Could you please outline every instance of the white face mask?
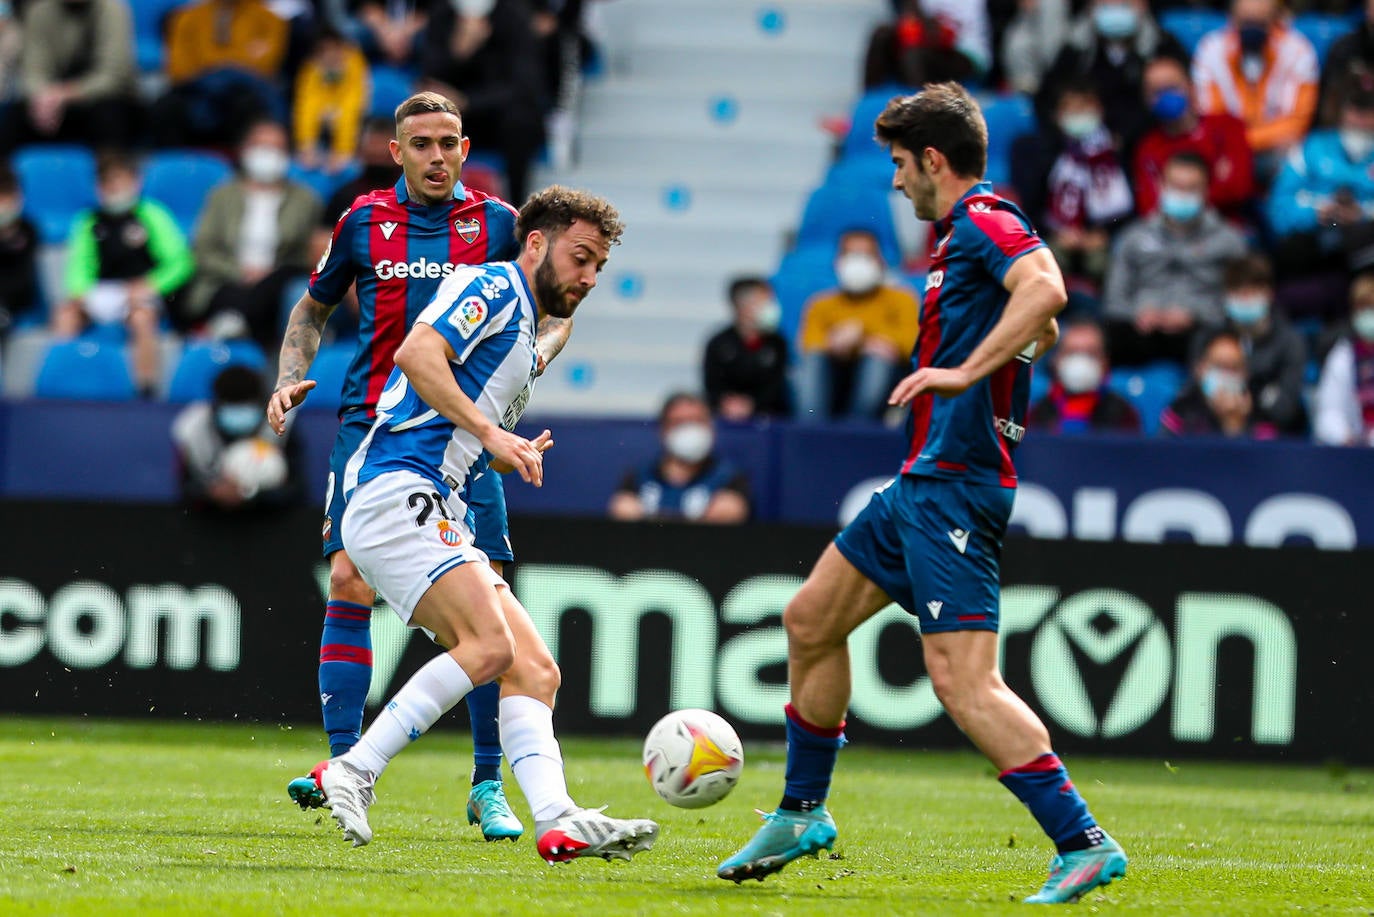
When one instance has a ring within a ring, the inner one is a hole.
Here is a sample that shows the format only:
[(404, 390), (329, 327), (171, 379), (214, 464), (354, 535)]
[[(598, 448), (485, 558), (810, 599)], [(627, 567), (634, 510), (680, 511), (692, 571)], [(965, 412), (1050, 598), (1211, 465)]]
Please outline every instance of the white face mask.
[(883, 267), (874, 257), (862, 253), (853, 252), (839, 256), (835, 268), (840, 287), (845, 293), (858, 294), (871, 292), (881, 284), (883, 277)]
[(278, 182), (285, 176), (290, 164), (289, 156), (283, 151), (275, 147), (265, 146), (255, 146), (244, 149), (241, 159), (243, 169), (248, 178), (254, 181), (266, 184)]
[(1056, 369), (1056, 375), (1066, 391), (1072, 394), (1080, 394), (1096, 390), (1101, 384), (1103, 375), (1100, 361), (1088, 353), (1071, 353), (1064, 356), (1059, 360)]
[(756, 305), (753, 317), (755, 327), (759, 332), (766, 333), (773, 332), (779, 327), (782, 316), (781, 306), (775, 299), (771, 298)]
[(1353, 162), (1363, 162), (1374, 150), (1374, 132), (1350, 128), (1341, 128), (1338, 133), (1342, 147)]
[(667, 432), (664, 441), (665, 448), (671, 456), (684, 462), (695, 464), (702, 461), (710, 455), (714, 444), (714, 436), (711, 425), (696, 422), (677, 425)]
[(1366, 342), (1374, 343), (1374, 309), (1361, 309), (1353, 312), (1351, 322), (1356, 335)]

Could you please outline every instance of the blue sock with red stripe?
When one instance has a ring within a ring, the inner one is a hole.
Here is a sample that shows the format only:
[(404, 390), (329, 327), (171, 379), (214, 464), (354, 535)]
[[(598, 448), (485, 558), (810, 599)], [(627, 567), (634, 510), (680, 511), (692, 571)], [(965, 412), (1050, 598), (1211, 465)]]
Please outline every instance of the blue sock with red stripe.
[(786, 719), (787, 753), (784, 796), (778, 808), (791, 811), (809, 812), (821, 806), (827, 797), (839, 749), (845, 744), (843, 721), (838, 727), (820, 727), (805, 721), (790, 703), (785, 706)]
[(472, 785), (491, 780), (501, 781), (501, 766), (502, 754), (499, 718), (500, 687), (496, 682), (474, 688), (466, 697), (474, 747), (474, 767), (472, 777)]
[(1024, 765), (1003, 772), (998, 778), (1028, 809), (1061, 853), (1084, 849), (1102, 843), (1103, 834), (1069, 777), (1066, 769), (1054, 752), (1049, 752)]
[(336, 757), (348, 751), (358, 742), (361, 733), (365, 703), (369, 690), (372, 671), (372, 654), (370, 630), (372, 607), (340, 600), (330, 600), (327, 604), (320, 650), (319, 686), (324, 727), (330, 740), (331, 757)]

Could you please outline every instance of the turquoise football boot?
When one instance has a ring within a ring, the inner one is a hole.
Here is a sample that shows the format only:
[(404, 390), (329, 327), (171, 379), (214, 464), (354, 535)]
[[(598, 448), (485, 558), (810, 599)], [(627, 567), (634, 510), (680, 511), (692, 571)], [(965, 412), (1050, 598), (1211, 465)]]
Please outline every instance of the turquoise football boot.
[(320, 788), (313, 777), (309, 776), (294, 778), (288, 785), (287, 790), (289, 796), (303, 811), (322, 807), (325, 802), (324, 792)]
[(771, 813), (759, 812), (765, 822), (749, 843), (736, 854), (719, 865), (717, 872), (719, 878), (740, 882), (752, 878), (761, 881), (765, 877), (780, 870), (789, 863), (804, 855), (819, 856), (820, 850), (832, 848), (837, 836), (836, 824), (823, 805), (807, 813), (779, 809)]
[(1025, 899), (1025, 903), (1073, 903), (1093, 889), (1104, 886), (1126, 875), (1128, 859), (1120, 845), (1104, 833), (1103, 843), (1095, 846), (1054, 856), (1051, 862), (1049, 877), (1039, 892)]
[(480, 782), (471, 788), (467, 806), (467, 817), (470, 825), (479, 823), (486, 841), (506, 840), (517, 841), (523, 833), (523, 825), (512, 811), (505, 796), (502, 783), (494, 780)]

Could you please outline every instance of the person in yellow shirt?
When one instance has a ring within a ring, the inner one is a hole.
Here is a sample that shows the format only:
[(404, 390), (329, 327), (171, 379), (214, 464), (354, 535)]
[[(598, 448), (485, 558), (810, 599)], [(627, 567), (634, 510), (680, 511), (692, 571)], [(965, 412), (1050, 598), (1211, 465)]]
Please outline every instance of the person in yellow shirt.
[(886, 268), (877, 237), (869, 231), (857, 229), (844, 232), (838, 240), (835, 267), (839, 288), (815, 295), (806, 305), (800, 332), (797, 383), (797, 411), (800, 422), (819, 422), (830, 418), (835, 410), (849, 418), (877, 418), (898, 372), (907, 364), (917, 337), (920, 304), (912, 291), (886, 282)]
[[(351, 162), (357, 152), (361, 120), (365, 114), (369, 95), (369, 69), (363, 52), (331, 27), (325, 26), (318, 32), (312, 56), (302, 66), (297, 78), (293, 111), (293, 132), (298, 161), (307, 171), (322, 168), (330, 174), (338, 173)], [(322, 153), (321, 147), (327, 143), (327, 158)]]
[(155, 143), (160, 146), (204, 145), (225, 147), (233, 144), (248, 124), (265, 113), (284, 118), (285, 102), (280, 86), (290, 27), (261, 0), (202, 0), (174, 10), (168, 31), (166, 71), (170, 89), (155, 103), (151, 120)]

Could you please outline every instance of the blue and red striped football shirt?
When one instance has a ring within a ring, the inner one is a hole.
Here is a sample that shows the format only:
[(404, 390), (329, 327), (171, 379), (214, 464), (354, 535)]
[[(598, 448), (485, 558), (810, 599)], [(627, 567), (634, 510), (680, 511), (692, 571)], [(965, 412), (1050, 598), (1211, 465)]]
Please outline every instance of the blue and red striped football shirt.
[[(918, 340), (912, 358), (912, 368), (960, 366), (999, 321), (1010, 295), (1003, 285), (1004, 277), (1018, 257), (1045, 246), (1017, 205), (995, 195), (989, 182), (973, 186), (945, 217), (934, 224), (936, 242), (926, 283)], [(1029, 398), (1030, 354), (1026, 353), (1004, 365), (957, 397), (945, 398), (926, 393), (914, 398), (908, 423), (909, 449), (901, 470), (907, 474), (1016, 486), (1016, 473), (1010, 454), (1023, 436)]]
[(456, 183), (452, 200), (431, 207), (409, 199), (403, 177), (395, 186), (360, 196), (338, 221), (328, 247), (312, 275), (308, 292), (317, 302), (332, 306), (340, 303), (350, 285), (355, 283), (360, 309), (359, 342), (344, 381), (340, 414), (364, 408), (372, 413), (394, 364), (394, 355), (415, 320), (433, 298), (442, 280), (458, 266), (510, 260), (520, 253), (514, 230), (516, 211), (506, 202)]

